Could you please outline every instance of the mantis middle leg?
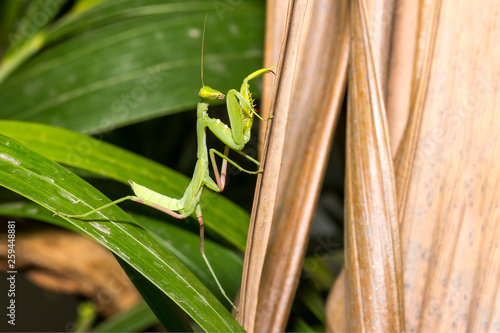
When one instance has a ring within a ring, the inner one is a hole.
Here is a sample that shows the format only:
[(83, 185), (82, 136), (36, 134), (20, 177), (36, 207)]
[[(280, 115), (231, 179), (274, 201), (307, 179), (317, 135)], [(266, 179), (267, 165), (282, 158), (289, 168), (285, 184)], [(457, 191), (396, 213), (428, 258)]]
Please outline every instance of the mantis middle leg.
[[(241, 171), (251, 174), (257, 174), (263, 172), (262, 168), (256, 171), (250, 171), (243, 168), (233, 161), (228, 157), (229, 150), (229, 146), (226, 146), (223, 154), (213, 148), (209, 150), (212, 164), (218, 187), (218, 192), (220, 192), (224, 189), (227, 169), (227, 161), (233, 165)], [(241, 151), (236, 150), (234, 151), (245, 157), (253, 162), (259, 166), (261, 164), (256, 160), (252, 158), (252, 157)], [(214, 153), (223, 159), (220, 177)]]

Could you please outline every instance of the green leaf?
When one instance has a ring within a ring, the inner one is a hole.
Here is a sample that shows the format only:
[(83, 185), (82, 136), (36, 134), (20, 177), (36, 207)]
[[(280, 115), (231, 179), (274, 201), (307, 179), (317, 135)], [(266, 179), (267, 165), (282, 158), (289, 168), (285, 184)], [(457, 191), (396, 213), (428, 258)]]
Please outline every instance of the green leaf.
[[(227, 302), (221, 293), (199, 252), (199, 235), (190, 232), (176, 226), (157, 219), (141, 215), (129, 213), (137, 222), (161, 244), (169, 251), (187, 268), (224, 304)], [(208, 239), (205, 239), (205, 246), (207, 255), (212, 264), (214, 270), (229, 297), (235, 299), (240, 284), (243, 265), (242, 259), (229, 250)], [(52, 213), (31, 202), (18, 201), (16, 202), (9, 202), (0, 204), (0, 215), (17, 216), (29, 218), (42, 221), (66, 228), (78, 232), (82, 232), (77, 227), (59, 217), (54, 217)]]
[(124, 261), (117, 257), (118, 261), (134, 285), (149, 305), (166, 330), (169, 332), (192, 332), (193, 330), (187, 317), (180, 307), (176, 304), (163, 293), (158, 293), (156, 288), (153, 284)]
[(14, 38), (13, 33), (15, 29), (15, 23), (22, 17), (22, 13), (26, 6), (25, 2), (19, 1), (1, 1), (0, 4), (0, 55), (4, 52), (7, 47), (8, 42), (9, 42)]
[(3, 62), (0, 71), (0, 100), (3, 118), (47, 123), (87, 133), (96, 133), (144, 120), (193, 108), (198, 101), (197, 94), (200, 88), (200, 62), (202, 29), (205, 14), (209, 12), (205, 72), (205, 82), (221, 91), (238, 86), (249, 73), (261, 67), (264, 29), (264, 1), (248, 1), (228, 2), (224, 8), (217, 7), (214, 1), (151, 1), (114, 0), (100, 2), (83, 9), (74, 11), (36, 35), (17, 52)]
[[(176, 303), (206, 331), (243, 331), (241, 327), (219, 301), (177, 259), (116, 205), (95, 214), (96, 220), (65, 219), (80, 230), (106, 247), (144, 276)], [(0, 135), (0, 184), (54, 212), (69, 212), (80, 214), (110, 201), (94, 188), (68, 170), (8, 138)]]
[(5, 202), (0, 205), (0, 215), (15, 216), (24, 217), (46, 222), (50, 223), (57, 226), (71, 230), (77, 232), (82, 232), (77, 227), (67, 221), (57, 217), (54, 217), (51, 212), (41, 207), (37, 204), (29, 202), (23, 201), (15, 201), (13, 202)]
[[(157, 163), (117, 147), (81, 134), (60, 128), (41, 124), (12, 121), (0, 121), (0, 133), (16, 140), (45, 157), (70, 166), (76, 167), (99, 174), (124, 183), (131, 179), (140, 184), (171, 197), (181, 197), (189, 183), (188, 178), (176, 172)], [(208, 231), (212, 230), (241, 250), (245, 250), (245, 245), (249, 222), (249, 214), (222, 196), (209, 190), (202, 193), (201, 201), (204, 217)], [(165, 220), (171, 219), (178, 223), (180, 222), (165, 215)]]
[(79, 304), (77, 311), (77, 318), (72, 328), (72, 332), (87, 332), (93, 325), (98, 316), (97, 309), (91, 301), (84, 301)]
[(322, 330), (316, 330), (309, 325), (304, 319), (298, 316), (293, 316), (292, 314), (292, 320), (293, 332), (322, 332)]
[(314, 286), (311, 282), (307, 283), (303, 283), (302, 288), (300, 288), (298, 293), (298, 297), (311, 312), (320, 320), (321, 324), (326, 325), (326, 319), (325, 315), (326, 311), (325, 305), (320, 293)]
[(30, 40), (36, 34), (50, 23), (58, 13), (65, 1), (63, 0), (48, 1), (42, 0), (34, 0), (29, 3), (26, 12), (16, 27), (16, 31), (10, 35), (10, 45), (5, 57), (7, 59), (15, 53), (25, 42)]
[[(203, 282), (206, 287), (219, 298), (222, 302), (226, 302), (222, 294), (221, 294), (200, 253), (200, 242), (198, 234), (194, 234), (183, 229), (159, 220), (136, 214), (132, 214), (132, 217), (160, 243), (164, 246), (174, 255), (199, 279)], [(229, 297), (234, 300), (239, 289), (243, 267), (242, 259), (227, 249), (209, 240), (205, 240), (205, 244), (206, 254), (209, 259), (216, 274)]]
[(92, 332), (137, 332), (141, 331), (143, 332), (158, 322), (158, 320), (146, 302), (141, 302), (128, 310), (120, 313), (106, 320), (93, 328)]

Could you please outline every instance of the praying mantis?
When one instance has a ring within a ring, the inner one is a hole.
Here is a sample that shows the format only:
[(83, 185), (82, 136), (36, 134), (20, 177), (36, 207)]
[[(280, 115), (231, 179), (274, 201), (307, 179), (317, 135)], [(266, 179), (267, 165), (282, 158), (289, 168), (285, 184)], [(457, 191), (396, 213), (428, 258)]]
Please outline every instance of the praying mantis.
[[(178, 219), (183, 219), (196, 213), (200, 228), (200, 252), (209, 270), (221, 292), (233, 308), (237, 309), (222, 287), (205, 254), (204, 243), (204, 224), (200, 202), (200, 197), (205, 186), (216, 192), (222, 192), (225, 186), (227, 163), (229, 162), (241, 171), (251, 174), (263, 172), (258, 161), (241, 151), (249, 140), (254, 117), (255, 116), (264, 121), (269, 119), (264, 119), (258, 115), (255, 109), (251, 95), (249, 81), (267, 73), (273, 73), (273, 67), (260, 69), (252, 73), (245, 78), (239, 91), (232, 89), (228, 91), (227, 96), (203, 83), (204, 43), (205, 26), (202, 39), (201, 76), (202, 86), (198, 95), (200, 100), (197, 106), (197, 121), (196, 125), (197, 141), (197, 160), (192, 178), (182, 197), (178, 199), (169, 197), (156, 192), (131, 180), (129, 182), (135, 195), (129, 195), (97, 208), (83, 214), (75, 215), (57, 212), (54, 215), (70, 218), (81, 219), (102, 210), (128, 200), (134, 201), (152, 207)], [(231, 126), (226, 125), (219, 119), (210, 118), (208, 114), (208, 108), (211, 101), (225, 99)], [(227, 157), (230, 149), (238, 153), (259, 166), (258, 171), (250, 171), (243, 168)], [(206, 131), (207, 127), (220, 140), (225, 144), (224, 154), (212, 148), (208, 150), (206, 143)], [(214, 155), (219, 155), (223, 159), (220, 175)], [(215, 177), (215, 182), (209, 175), (209, 154)]]

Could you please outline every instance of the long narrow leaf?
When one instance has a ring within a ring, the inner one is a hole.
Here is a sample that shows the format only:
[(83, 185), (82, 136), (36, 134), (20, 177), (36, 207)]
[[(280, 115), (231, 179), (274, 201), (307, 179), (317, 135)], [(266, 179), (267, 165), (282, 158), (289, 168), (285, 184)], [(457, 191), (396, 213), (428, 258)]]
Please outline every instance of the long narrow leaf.
[[(199, 235), (188, 231), (164, 221), (141, 215), (135, 214), (129, 214), (161, 244), (169, 251), (187, 268), (214, 294), (223, 302), (226, 302), (208, 269), (199, 252)], [(242, 259), (228, 249), (218, 245), (209, 239), (205, 239), (205, 246), (207, 255), (211, 261), (214, 270), (229, 297), (234, 298), (238, 290), (241, 278), (242, 266)], [(78, 232), (82, 231), (69, 222), (58, 217), (54, 217), (52, 213), (36, 204), (31, 202), (17, 202), (9, 202), (0, 204), (0, 215), (17, 216), (29, 218), (42, 221)]]
[(92, 332), (123, 332), (144, 331), (159, 321), (145, 302), (141, 302), (127, 311), (118, 314), (110, 318), (93, 328)]
[[(189, 179), (182, 175), (157, 163), (117, 147), (81, 134), (60, 128), (41, 124), (12, 121), (0, 121), (0, 134), (10, 137), (42, 155), (58, 162), (106, 176), (124, 183), (131, 179), (160, 193), (173, 197), (181, 197), (189, 183)], [(206, 224), (209, 230), (213, 230), (239, 249), (244, 250), (249, 221), (249, 217), (246, 212), (222, 196), (209, 191), (204, 191), (201, 202)]]
[(200, 88), (200, 61), (202, 28), (205, 14), (210, 12), (207, 29), (207, 43), (205, 71), (205, 82), (222, 91), (238, 86), (246, 75), (261, 66), (263, 37), (264, 1), (247, 1), (235, 3), (224, 9), (220, 9), (211, 1), (128, 1), (106, 1), (94, 8), (78, 11), (63, 24), (59, 22), (29, 39), (23, 47), (4, 61), (0, 67), (0, 101), (4, 118), (46, 123), (88, 133), (102, 132), (131, 123), (193, 108), (198, 101), (197, 94)]
[(162, 324), (165, 329), (169, 332), (192, 332), (193, 330), (186, 315), (178, 305), (173, 302), (165, 293), (159, 293), (155, 285), (144, 276), (131, 267), (128, 263), (118, 257), (116, 257), (121, 266), (143, 298), (149, 305), (152, 311)]
[(29, 3), (25, 14), (16, 27), (16, 31), (10, 34), (9, 37), (10, 45), (5, 57), (7, 59), (11, 56), (27, 41), (28, 41), (37, 33), (51, 22), (57, 14), (65, 2), (64, 0), (47, 1), (41, 0), (34, 0)]
[[(117, 207), (113, 206), (106, 210), (98, 212), (89, 220), (66, 219), (80, 230), (106, 247), (147, 278), (191, 316), (206, 331), (242, 331), (241, 327), (219, 301), (169, 252), (150, 235)], [(108, 199), (81, 179), (57, 164), (4, 136), (0, 136), (0, 184), (34, 201), (53, 212), (59, 211), (80, 214), (106, 203)]]

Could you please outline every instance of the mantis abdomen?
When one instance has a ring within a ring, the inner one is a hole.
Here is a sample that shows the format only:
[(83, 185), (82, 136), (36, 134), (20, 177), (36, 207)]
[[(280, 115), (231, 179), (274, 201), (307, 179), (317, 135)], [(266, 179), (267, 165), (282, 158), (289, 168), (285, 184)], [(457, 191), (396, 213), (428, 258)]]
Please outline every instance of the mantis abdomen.
[[(177, 218), (184, 218), (191, 215), (199, 204), (201, 194), (203, 189), (205, 177), (209, 178), (206, 163), (203, 161), (207, 159), (206, 155), (202, 158), (198, 159), (192, 179), (181, 199), (172, 198), (154, 191), (146, 187), (129, 180), (132, 189), (138, 199), (144, 204), (152, 206), (158, 206), (167, 210), (177, 212), (179, 213), (172, 215)], [(215, 183), (212, 187), (216, 187)]]
[(137, 197), (149, 202), (174, 211), (183, 211), (184, 209), (183, 204), (182, 206), (181, 200), (168, 197), (145, 187), (132, 181), (130, 181), (131, 186), (133, 191)]

